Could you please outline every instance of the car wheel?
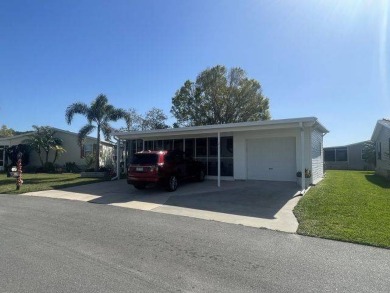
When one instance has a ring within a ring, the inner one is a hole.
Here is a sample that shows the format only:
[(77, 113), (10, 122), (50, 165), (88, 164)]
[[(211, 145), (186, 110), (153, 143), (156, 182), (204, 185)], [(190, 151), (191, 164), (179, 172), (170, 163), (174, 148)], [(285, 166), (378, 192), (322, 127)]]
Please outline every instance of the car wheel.
[(198, 174), (198, 180), (199, 182), (203, 182), (205, 179), (205, 172), (202, 170), (200, 170)]
[(176, 176), (175, 175), (171, 175), (173, 176), (170, 176), (168, 181), (167, 190), (171, 192), (176, 190), (178, 186), (178, 181)]
[(137, 183), (133, 185), (135, 186), (134, 187), (139, 190), (145, 189), (145, 184), (141, 183)]

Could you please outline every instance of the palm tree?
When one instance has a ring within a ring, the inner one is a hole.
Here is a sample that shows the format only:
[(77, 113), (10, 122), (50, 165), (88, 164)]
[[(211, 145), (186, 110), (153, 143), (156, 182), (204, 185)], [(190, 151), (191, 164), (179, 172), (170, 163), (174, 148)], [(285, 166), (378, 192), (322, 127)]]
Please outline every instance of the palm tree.
[(84, 115), (87, 119), (88, 123), (79, 130), (78, 137), (79, 144), (81, 147), (86, 136), (96, 129), (97, 131), (97, 147), (95, 165), (95, 170), (99, 170), (99, 161), (101, 134), (102, 132), (106, 140), (110, 140), (112, 128), (109, 123), (111, 121), (116, 121), (120, 119), (125, 119), (127, 123), (129, 120), (129, 116), (125, 110), (110, 105), (106, 96), (101, 93), (89, 106), (86, 104), (81, 102), (77, 102), (67, 107), (65, 115), (66, 121), (70, 125), (75, 114), (79, 114)]
[(55, 157), (53, 165), (59, 154), (65, 151), (62, 147), (62, 139), (55, 136), (56, 130), (48, 126), (39, 126), (33, 125), (34, 132), (28, 137), (30, 138), (25, 141), (31, 148), (37, 152), (42, 166), (45, 166), (41, 156), (42, 152), (46, 153), (45, 154), (45, 164), (49, 163), (48, 162), (49, 154), (50, 150), (55, 150)]

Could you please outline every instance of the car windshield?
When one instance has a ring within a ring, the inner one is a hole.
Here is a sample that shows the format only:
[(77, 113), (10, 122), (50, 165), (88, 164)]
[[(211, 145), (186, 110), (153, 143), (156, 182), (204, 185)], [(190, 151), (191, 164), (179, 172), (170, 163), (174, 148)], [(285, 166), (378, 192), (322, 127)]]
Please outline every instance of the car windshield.
[(157, 163), (158, 155), (156, 154), (135, 154), (132, 160), (131, 164), (155, 164)]

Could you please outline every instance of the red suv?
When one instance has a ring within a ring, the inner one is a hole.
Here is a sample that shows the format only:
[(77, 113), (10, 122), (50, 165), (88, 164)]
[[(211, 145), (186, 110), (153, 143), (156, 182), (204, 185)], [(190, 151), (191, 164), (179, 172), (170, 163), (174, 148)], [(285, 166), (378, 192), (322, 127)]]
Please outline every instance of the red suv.
[(204, 181), (205, 175), (205, 167), (202, 162), (196, 161), (190, 157), (186, 157), (184, 152), (174, 150), (172, 151), (143, 151), (134, 154), (132, 161), (128, 169), (128, 175), (127, 180), (128, 184), (133, 184), (136, 189), (144, 189), (148, 184), (155, 183), (163, 184), (168, 191), (176, 191), (179, 181), (186, 179), (195, 179), (199, 181)]

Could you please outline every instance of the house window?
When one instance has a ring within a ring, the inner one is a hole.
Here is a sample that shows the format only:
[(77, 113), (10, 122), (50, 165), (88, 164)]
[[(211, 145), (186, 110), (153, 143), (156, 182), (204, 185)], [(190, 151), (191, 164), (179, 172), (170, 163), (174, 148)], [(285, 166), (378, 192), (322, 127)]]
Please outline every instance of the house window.
[(381, 142), (377, 142), (377, 159), (380, 160), (381, 160), (382, 157), (381, 152)]
[(337, 162), (348, 161), (348, 153), (347, 148), (339, 148), (335, 150), (336, 152), (336, 160)]
[(207, 157), (207, 138), (198, 138), (200, 139), (196, 139), (196, 157)]
[(364, 149), (362, 149), (361, 152), (361, 160), (365, 161), (367, 158), (367, 156)]
[(182, 139), (176, 139), (175, 141), (174, 139), (173, 145), (173, 149), (176, 150), (183, 151), (183, 144), (184, 140)]
[(152, 150), (154, 149), (154, 145), (153, 141), (145, 141), (145, 150)]
[[(185, 157), (192, 157), (197, 160), (203, 162), (206, 167), (206, 175), (218, 176), (218, 137), (209, 137), (207, 138), (189, 138), (181, 139), (159, 140), (155, 140), (145, 141), (145, 150), (178, 150), (185, 151)], [(220, 137), (221, 151), (221, 176), (233, 176), (233, 137)], [(142, 150), (142, 140), (127, 140), (128, 152), (128, 158), (130, 161), (134, 153)]]
[(390, 155), (390, 137), (388, 141), (389, 145), (388, 153), (387, 157), (389, 157)]
[(88, 156), (93, 155), (93, 149), (94, 151), (93, 144), (84, 144), (83, 149), (82, 157), (84, 158)]
[(324, 150), (324, 155), (326, 163), (327, 162), (334, 162), (335, 160), (335, 150), (333, 149), (329, 149), (331, 150)]
[(348, 149), (345, 147), (341, 148), (333, 148), (324, 150), (324, 158), (326, 162), (344, 162), (348, 161)]
[(164, 148), (163, 144), (163, 140), (156, 140), (154, 143), (154, 150), (163, 150)]
[(195, 139), (185, 139), (185, 152), (186, 156), (193, 157), (195, 157)]

